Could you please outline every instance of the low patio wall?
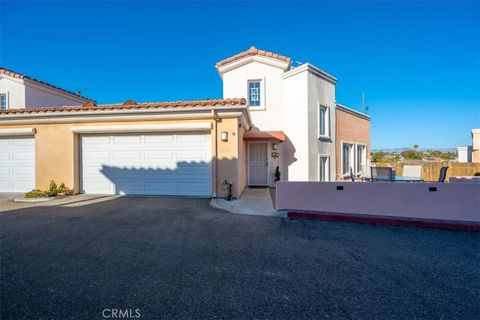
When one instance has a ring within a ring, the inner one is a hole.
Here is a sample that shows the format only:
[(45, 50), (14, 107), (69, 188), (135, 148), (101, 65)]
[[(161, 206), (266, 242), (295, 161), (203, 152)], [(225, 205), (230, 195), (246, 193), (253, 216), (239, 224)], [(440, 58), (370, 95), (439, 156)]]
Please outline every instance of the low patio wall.
[(480, 222), (480, 184), (452, 183), (387, 183), (315, 182), (278, 182), (276, 192), (276, 210), (285, 210), (305, 212), (318, 212), (334, 214), (356, 214), (376, 217), (380, 216), (407, 219), (439, 220), (457, 222)]

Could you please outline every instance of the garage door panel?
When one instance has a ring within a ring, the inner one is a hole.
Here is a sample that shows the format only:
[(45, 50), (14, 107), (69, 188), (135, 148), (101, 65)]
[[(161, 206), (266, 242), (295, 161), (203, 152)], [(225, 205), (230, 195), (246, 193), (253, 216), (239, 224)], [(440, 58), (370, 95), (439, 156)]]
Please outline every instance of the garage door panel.
[(0, 160), (10, 160), (10, 158), (11, 154), (7, 152), (0, 152)]
[(146, 160), (173, 160), (173, 151), (169, 150), (154, 150), (148, 151), (149, 150), (145, 151), (144, 158)]
[[(102, 140), (94, 136), (88, 136), (82, 137), (82, 188), (84, 193), (94, 193), (90, 190), (95, 189), (95, 193), (139, 194), (158, 195), (211, 195), (211, 167), (210, 134), (160, 134), (132, 135), (114, 135)], [(93, 145), (89, 141), (94, 141)], [(95, 182), (95, 186), (90, 184)], [(104, 183), (108, 181), (108, 186)]]
[(33, 137), (6, 137), (4, 138), (0, 138), (0, 146), (1, 150), (0, 155), (0, 192), (24, 192), (32, 190), (35, 186), (35, 141)]
[(113, 159), (116, 160), (121, 160), (126, 159), (130, 160), (141, 159), (141, 152), (139, 151), (114, 151), (113, 154)]
[(114, 136), (113, 139), (113, 145), (119, 145), (122, 147), (126, 145), (137, 145), (141, 143), (142, 139), (142, 137), (140, 136)]
[(205, 150), (178, 150), (176, 155), (178, 161), (193, 162), (209, 161), (210, 155), (210, 153)]
[(166, 147), (171, 146), (174, 144), (174, 136), (170, 135), (146, 135), (144, 138), (144, 142), (146, 146), (152, 145), (156, 147), (158, 147), (160, 142), (161, 145)]

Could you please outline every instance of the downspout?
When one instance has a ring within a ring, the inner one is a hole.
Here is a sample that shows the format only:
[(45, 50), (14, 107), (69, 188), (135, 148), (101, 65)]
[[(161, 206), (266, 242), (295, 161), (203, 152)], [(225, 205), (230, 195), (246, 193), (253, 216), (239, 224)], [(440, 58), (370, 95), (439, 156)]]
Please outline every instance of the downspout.
[(217, 182), (218, 170), (218, 148), (217, 135), (218, 137), (217, 130), (217, 117), (215, 113), (215, 110), (211, 110), (211, 114), (213, 125), (213, 129), (214, 135), (213, 139), (214, 157), (214, 161), (212, 161), (212, 184), (214, 184), (213, 195), (213, 197), (217, 197), (218, 193), (218, 186)]

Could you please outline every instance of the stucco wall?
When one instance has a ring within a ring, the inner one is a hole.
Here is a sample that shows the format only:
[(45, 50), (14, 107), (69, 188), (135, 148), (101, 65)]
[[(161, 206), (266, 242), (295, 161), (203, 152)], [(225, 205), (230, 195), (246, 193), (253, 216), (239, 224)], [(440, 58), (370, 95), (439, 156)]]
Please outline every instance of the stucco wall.
[(250, 115), (254, 126), (260, 130), (281, 130), (282, 126), (282, 97), (280, 93), (282, 89), (282, 82), (281, 75), (283, 71), (282, 69), (254, 61), (239, 68), (230, 71), (223, 74), (223, 98), (243, 98), (248, 99), (248, 91), (247, 86), (248, 80), (259, 80), (264, 83), (261, 92), (261, 99), (264, 103), (262, 111), (259, 107), (250, 108)]
[[(283, 209), (329, 213), (356, 214), (378, 216), (385, 216), (405, 218), (455, 221), (480, 222), (480, 201), (478, 197), (480, 190), (480, 184), (466, 183), (388, 183), (314, 182), (282, 182), (277, 185), (276, 202), (278, 210)], [(338, 186), (344, 187), (339, 191)], [(436, 188), (434, 192), (431, 188)]]
[(308, 92), (307, 88), (308, 84), (308, 72), (303, 72), (283, 79), (283, 88), (281, 93), (283, 100), (283, 125), (281, 129), (286, 134), (287, 140), (281, 144), (280, 151), (281, 158), (280, 165), (282, 176), (281, 180), (296, 181), (303, 181), (308, 180), (308, 170), (309, 166), (308, 161), (309, 157), (308, 140)]
[(23, 84), (23, 80), (19, 79), (12, 80), (9, 78), (0, 76), (0, 94), (7, 94), (8, 106), (10, 108), (25, 108), (25, 87)]
[(78, 105), (82, 105), (86, 100), (80, 98), (76, 98), (49, 90), (37, 88), (32, 87), (27, 84), (25, 87), (25, 108), (57, 106)]
[[(319, 181), (319, 156), (330, 156), (330, 181), (335, 180), (336, 162), (331, 160), (335, 158), (335, 149), (336, 131), (335, 124), (336, 122), (335, 85), (309, 72), (308, 75), (308, 134), (309, 164), (308, 181)], [(319, 105), (327, 107), (329, 114), (329, 125), (330, 139), (319, 138), (318, 130), (319, 124)]]
[[(35, 140), (35, 160), (36, 170), (35, 183), (37, 189), (47, 189), (50, 181), (54, 179), (57, 183), (64, 182), (69, 188), (73, 188), (76, 193), (80, 191), (80, 169), (79, 156), (80, 152), (79, 143), (79, 135), (72, 132), (71, 127), (99, 125), (130, 125), (178, 123), (179, 121), (159, 120), (157, 121), (133, 121), (64, 123), (42, 124), (6, 125), (0, 124), (1, 129), (12, 128), (32, 127), (36, 129)], [(212, 126), (211, 134), (213, 139), (216, 129), (218, 142), (217, 149), (212, 142), (212, 170), (217, 170), (211, 174), (213, 181), (212, 188), (212, 193), (217, 193), (218, 196), (223, 196), (223, 182), (226, 178), (234, 184), (234, 196), (238, 197), (240, 192), (239, 185), (237, 140), (239, 118), (229, 118), (216, 121), (217, 127)], [(229, 132), (229, 142), (221, 142), (220, 136), (222, 131)], [(193, 122), (205, 122), (205, 120), (183, 120), (182, 123)]]
[(366, 145), (366, 149), (367, 163), (369, 163), (370, 153), (370, 121), (345, 111), (337, 107), (336, 112), (336, 172), (337, 170), (336, 179), (337, 180), (341, 179), (342, 161), (342, 142), (360, 143)]
[(84, 103), (86, 99), (65, 94), (60, 91), (39, 85), (27, 80), (13, 78), (4, 76), (0, 76), (0, 94), (7, 94), (8, 103), (9, 109), (18, 109), (38, 107), (60, 106), (67, 105), (80, 105)]

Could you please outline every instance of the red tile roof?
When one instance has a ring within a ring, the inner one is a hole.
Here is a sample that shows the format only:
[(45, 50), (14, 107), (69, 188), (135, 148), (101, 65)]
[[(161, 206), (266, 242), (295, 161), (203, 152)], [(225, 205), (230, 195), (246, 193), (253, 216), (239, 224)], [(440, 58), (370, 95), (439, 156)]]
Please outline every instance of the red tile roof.
[(245, 51), (216, 63), (216, 67), (219, 67), (244, 57), (254, 55), (260, 55), (283, 61), (284, 61), (290, 64), (291, 62), (291, 58), (274, 53), (258, 49), (253, 46), (251, 48)]
[(216, 107), (227, 106), (235, 106), (246, 105), (246, 100), (243, 98), (233, 98), (231, 99), (201, 100), (166, 102), (151, 102), (132, 104), (110, 104), (96, 105), (92, 103), (87, 103), (82, 106), (42, 107), (44, 108), (19, 109), (11, 109), (0, 111), (0, 115), (7, 114), (24, 114), (45, 113), (68, 112), (97, 111), (105, 110), (152, 109), (164, 109), (187, 108)]
[(284, 142), (286, 139), (285, 133), (282, 131), (248, 131), (244, 133), (243, 140), (248, 141), (277, 141)]
[(4, 74), (9, 76), (12, 77), (20, 79), (27, 79), (43, 85), (49, 86), (50, 87), (64, 92), (65, 93), (76, 96), (76, 97), (92, 101), (95, 101), (91, 99), (86, 97), (72, 91), (67, 90), (56, 86), (51, 84), (44, 81), (39, 80), (11, 70), (4, 68), (0, 66), (0, 74)]

